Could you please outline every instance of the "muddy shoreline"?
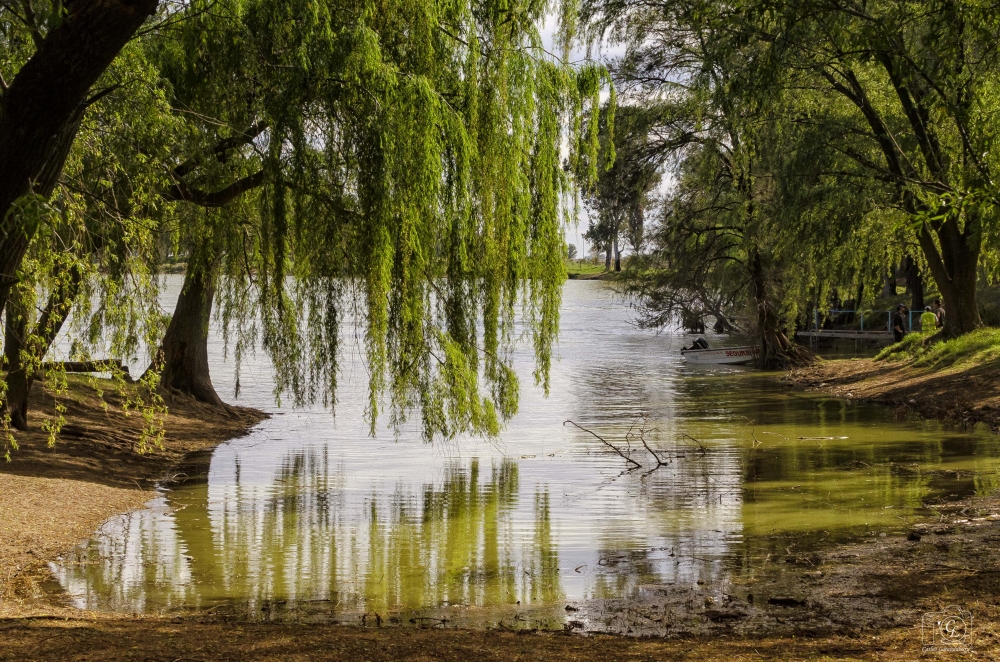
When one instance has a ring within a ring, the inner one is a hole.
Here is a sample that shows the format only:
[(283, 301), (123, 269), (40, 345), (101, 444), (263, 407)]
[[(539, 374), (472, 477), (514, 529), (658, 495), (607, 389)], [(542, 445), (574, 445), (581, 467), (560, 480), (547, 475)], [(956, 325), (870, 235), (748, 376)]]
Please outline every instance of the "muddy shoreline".
[(966, 425), (985, 424), (995, 432), (1000, 431), (1000, 369), (992, 363), (943, 369), (913, 367), (911, 362), (876, 361), (872, 359), (821, 360), (810, 366), (793, 370), (785, 376), (785, 380), (808, 391), (815, 391), (849, 399), (875, 402), (899, 408), (903, 412)]

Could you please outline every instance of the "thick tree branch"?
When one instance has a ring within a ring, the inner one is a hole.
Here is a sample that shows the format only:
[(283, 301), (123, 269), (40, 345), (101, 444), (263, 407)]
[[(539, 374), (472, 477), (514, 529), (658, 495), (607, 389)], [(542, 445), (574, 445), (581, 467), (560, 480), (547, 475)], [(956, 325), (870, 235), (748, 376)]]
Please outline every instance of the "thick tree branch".
[[(268, 128), (268, 124), (264, 122), (256, 122), (245, 131), (237, 135), (219, 141), (212, 149), (210, 154), (220, 161), (224, 163), (227, 158), (227, 153), (231, 150), (251, 143)], [(206, 155), (203, 153), (189, 159), (177, 166), (173, 171), (173, 176), (179, 180), (186, 176), (206, 159)]]
[(245, 177), (222, 189), (212, 192), (208, 192), (187, 186), (183, 181), (172, 186), (161, 194), (163, 198), (169, 201), (185, 201), (202, 207), (213, 208), (223, 207), (244, 193), (262, 185), (265, 180), (265, 173), (263, 169), (253, 174)]

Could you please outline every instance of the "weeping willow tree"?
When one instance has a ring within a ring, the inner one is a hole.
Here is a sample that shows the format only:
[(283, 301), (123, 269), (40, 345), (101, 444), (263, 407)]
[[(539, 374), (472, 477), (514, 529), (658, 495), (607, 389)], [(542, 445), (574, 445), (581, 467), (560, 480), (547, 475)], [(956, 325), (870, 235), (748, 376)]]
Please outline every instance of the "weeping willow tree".
[[(79, 221), (34, 235), (31, 250), (44, 255), (59, 237), (71, 237), (75, 249), (45, 273), (81, 274), (57, 281), (38, 270), (17, 288), (26, 297), (48, 292), (61, 301), (61, 315), (82, 301), (95, 276), (118, 273), (123, 284), (142, 282), (164, 246), (189, 258), (183, 291), (162, 340), (144, 330), (142, 340), (161, 349), (147, 377), (153, 381), (161, 369), (165, 387), (222, 406), (208, 375), (207, 327), (214, 303), (237, 361), (259, 343), (275, 362), (276, 395), (298, 404), (317, 401), (333, 405), (345, 324), (361, 328), (370, 380), (367, 416), (373, 430), (386, 401), (394, 425), (419, 412), (426, 437), (472, 431), (494, 435), (517, 408), (518, 384), (511, 366), (517, 316), (524, 316), (537, 357), (536, 381), (547, 390), (550, 355), (558, 326), (563, 244), (561, 224), (573, 183), (562, 163), (562, 146), (569, 144), (569, 161), (596, 164), (599, 92), (609, 78), (600, 68), (571, 69), (545, 53), (536, 27), (546, 11), (545, 3), (396, 3), (347, 7), (334, 2), (257, 0), (249, 2), (191, 2), (161, 10), (162, 30), (154, 26), (132, 45), (156, 71), (156, 81), (142, 76), (139, 84), (163, 102), (160, 108), (103, 118), (100, 136), (118, 136), (118, 147), (132, 154), (76, 201), (88, 211), (71, 217)], [(32, 348), (27, 377), (36, 372), (55, 328), (47, 318), (29, 315), (19, 335), (21, 345)], [(106, 261), (108, 226), (136, 223), (128, 238), (137, 260), (117, 267)], [(101, 328), (158, 327), (159, 315), (139, 308)], [(85, 140), (72, 144), (79, 163), (111, 159)], [(137, 79), (109, 81), (106, 101), (127, 99)], [(169, 125), (170, 148), (161, 150), (163, 132), (142, 136), (135, 126)], [(572, 7), (564, 14), (562, 40), (572, 40)], [(24, 55), (31, 60), (32, 42), (24, 40)], [(127, 192), (141, 179), (141, 195)], [(149, 241), (151, 227), (164, 241)], [(596, 166), (582, 174), (595, 179)]]
[(625, 41), (629, 50), (614, 66), (620, 85), (647, 116), (651, 157), (673, 167), (676, 178), (656, 216), (649, 250), (632, 261), (621, 283), (637, 301), (645, 324), (657, 328), (706, 313), (715, 316), (721, 329), (735, 319), (751, 338), (759, 367), (773, 368), (808, 360), (809, 354), (791, 340), (791, 333), (809, 309), (825, 306), (834, 290), (861, 289), (901, 237), (892, 222), (899, 219), (879, 208), (893, 193), (881, 178), (872, 178), (855, 156), (859, 153), (856, 135), (837, 121), (843, 111), (808, 82), (810, 74), (784, 66), (779, 47), (764, 36), (761, 25), (767, 21), (741, 6), (714, 6), (682, 0), (652, 6), (628, 0), (609, 0), (586, 3), (587, 18), (596, 33)]
[[(636, 89), (639, 104), (691, 105), (684, 126), (665, 121), (663, 131), (698, 150), (710, 148), (705, 135), (718, 147), (719, 159), (746, 174), (744, 190), (761, 192), (745, 208), (754, 225), (764, 230), (751, 236), (778, 249), (758, 251), (779, 300), (794, 291), (822, 308), (825, 291), (844, 286), (843, 265), (849, 265), (859, 294), (871, 270), (885, 272), (905, 255), (915, 289), (912, 265), (933, 277), (948, 310), (943, 336), (958, 336), (981, 326), (976, 286), (995, 275), (998, 196), (996, 177), (998, 29), (995, 5), (972, 0), (913, 3), (886, 1), (744, 2), (722, 5), (689, 0), (670, 0), (653, 5), (631, 0), (594, 0), (585, 3), (586, 22), (596, 31), (629, 44), (629, 53), (616, 67), (622, 87)], [(837, 238), (861, 250), (852, 257), (831, 249), (830, 238)], [(785, 162), (797, 161), (804, 171), (785, 168), (774, 148), (796, 149)], [(826, 202), (838, 198), (852, 214), (843, 214)], [(733, 132), (716, 139), (723, 127), (739, 127), (739, 140)], [(840, 264), (826, 259), (831, 253), (843, 258)]]

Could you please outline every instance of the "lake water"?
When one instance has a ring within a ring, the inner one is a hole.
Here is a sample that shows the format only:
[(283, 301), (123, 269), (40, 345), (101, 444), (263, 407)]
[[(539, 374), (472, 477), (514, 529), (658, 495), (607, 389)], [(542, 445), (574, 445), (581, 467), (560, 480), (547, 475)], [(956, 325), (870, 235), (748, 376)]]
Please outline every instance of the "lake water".
[[(356, 350), (346, 356), (336, 419), (323, 409), (291, 410), (274, 407), (269, 364), (253, 359), (243, 368), (240, 402), (275, 414), (246, 437), (225, 443), (184, 470), (191, 478), (156, 498), (148, 509), (110, 520), (90, 541), (52, 567), (62, 589), (78, 607), (131, 613), (205, 610), (241, 618), (429, 624), (444, 623), (481, 627), (558, 627), (570, 618), (587, 620), (588, 608), (603, 601), (633, 598), (649, 587), (697, 586), (720, 595), (752, 583), (772, 554), (804, 553), (840, 542), (903, 529), (931, 503), (995, 489), (1000, 481), (1000, 445), (996, 436), (898, 416), (892, 409), (801, 392), (768, 375), (737, 367), (691, 368), (678, 355), (684, 336), (646, 332), (631, 326), (628, 307), (601, 281), (566, 282), (560, 336), (548, 399), (532, 386), (530, 349), (517, 358), (523, 385), (521, 411), (496, 443), (473, 439), (424, 444), (416, 424), (370, 438), (362, 416), (366, 395), (363, 364)], [(220, 394), (232, 401), (233, 370), (221, 356), (221, 343), (212, 343), (213, 375)], [(622, 448), (629, 442), (640, 468), (631, 468), (593, 435), (563, 421), (572, 420)], [(659, 468), (635, 436), (639, 429), (665, 462)], [(582, 626), (602, 629), (596, 619)]]

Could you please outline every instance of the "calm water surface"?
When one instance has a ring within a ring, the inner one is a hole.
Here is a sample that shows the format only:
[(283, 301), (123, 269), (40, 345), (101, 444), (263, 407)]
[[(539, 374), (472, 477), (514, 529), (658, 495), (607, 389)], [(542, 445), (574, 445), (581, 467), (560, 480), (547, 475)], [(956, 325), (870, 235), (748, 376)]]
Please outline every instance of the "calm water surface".
[[(423, 444), (416, 424), (369, 438), (362, 416), (366, 391), (363, 365), (356, 349), (346, 359), (336, 419), (321, 409), (291, 410), (274, 407), (269, 365), (260, 358), (243, 367), (241, 403), (275, 413), (248, 436), (226, 443), (185, 469), (190, 479), (158, 496), (145, 510), (111, 520), (86, 544), (52, 567), (63, 590), (82, 608), (136, 612), (202, 609), (256, 619), (355, 621), (364, 613), (394, 622), (453, 623), (483, 627), (516, 622), (557, 625), (570, 617), (564, 607), (635, 596), (646, 587), (700, 585), (721, 592), (752, 581), (770, 555), (802, 552), (905, 527), (928, 503), (994, 489), (1000, 482), (1000, 444), (994, 435), (950, 429), (933, 422), (899, 419), (891, 409), (798, 392), (770, 377), (740, 368), (691, 368), (679, 359), (683, 336), (642, 332), (629, 324), (630, 313), (603, 282), (566, 282), (560, 338), (549, 399), (531, 385), (531, 351), (519, 357), (523, 399), (521, 410), (497, 443), (470, 439)], [(630, 430), (633, 456), (644, 467), (632, 470), (592, 435), (562, 423), (570, 419), (624, 448)], [(224, 397), (232, 395), (233, 371), (213, 342), (214, 379)], [(633, 434), (644, 426), (646, 440), (668, 463), (658, 468)]]

